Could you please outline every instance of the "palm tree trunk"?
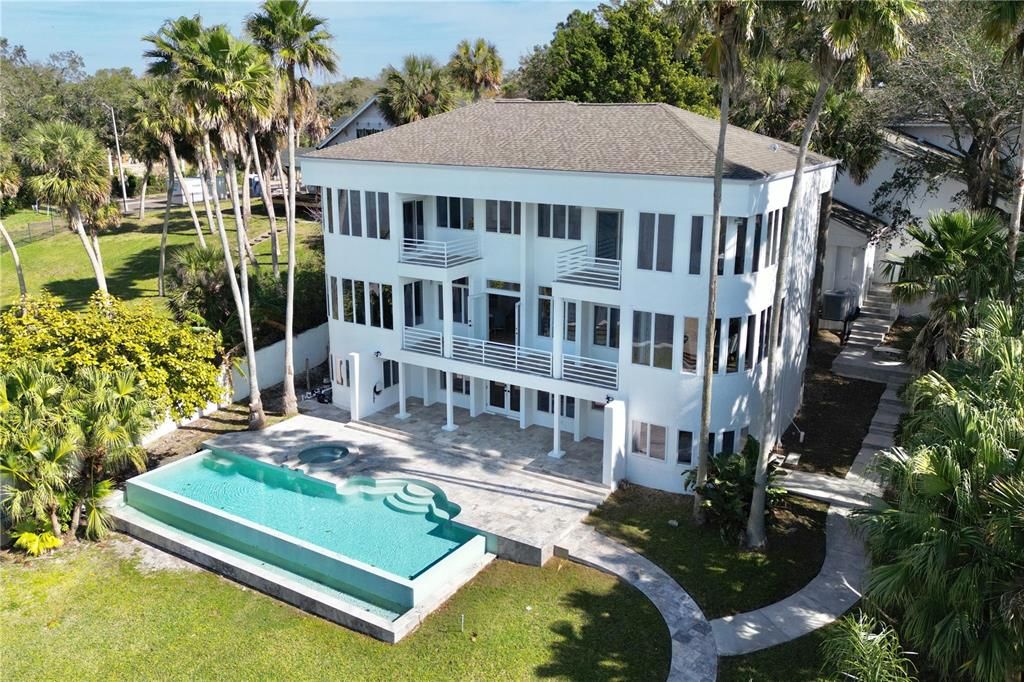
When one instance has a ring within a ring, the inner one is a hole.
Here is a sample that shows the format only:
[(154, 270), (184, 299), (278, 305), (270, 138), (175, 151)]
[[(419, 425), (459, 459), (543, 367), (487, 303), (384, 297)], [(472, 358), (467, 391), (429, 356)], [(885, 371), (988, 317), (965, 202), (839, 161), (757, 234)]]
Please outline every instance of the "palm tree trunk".
[(1022, 108), (1021, 117), (1021, 125), (1018, 140), (1018, 169), (1014, 183), (1014, 190), (1011, 202), (1011, 213), (1008, 237), (1008, 249), (1011, 265), (1011, 278), (1015, 265), (1020, 231), (1022, 227), (1022, 210), (1024, 210), (1024, 108)]
[(141, 221), (145, 219), (146, 201), (146, 195), (148, 187), (148, 184), (152, 170), (152, 162), (147, 161), (145, 165), (145, 170), (140, 190), (138, 219)]
[(747, 542), (750, 547), (763, 547), (767, 541), (764, 518), (767, 483), (767, 463), (775, 444), (775, 388), (780, 339), (782, 303), (788, 277), (789, 245), (793, 225), (802, 196), (802, 183), (807, 152), (811, 137), (816, 127), (832, 78), (822, 75), (814, 101), (806, 119), (797, 156), (788, 204), (781, 231), (768, 347), (769, 351), (764, 402), (762, 406), (762, 437), (755, 475), (755, 482), (747, 524)]
[(827, 248), (827, 240), (832, 208), (832, 191), (823, 194), (818, 227), (815, 256), (815, 265), (812, 284), (811, 304), (809, 322), (809, 343), (813, 342), (819, 330), (824, 271)]
[(295, 83), (294, 66), (289, 65), (288, 124), (288, 148), (289, 164), (288, 191), (286, 203), (289, 207), (287, 226), (287, 268), (284, 363), (284, 378), (283, 411), (286, 416), (297, 414), (297, 401), (294, 388), (294, 367), (293, 358), (294, 340), (293, 336), (295, 295), (296, 242), (295, 231), (296, 197), (295, 148), (296, 144), (294, 103), (295, 97)]
[(275, 278), (279, 277), (280, 271), (279, 255), (276, 216), (267, 175), (264, 174), (255, 133), (250, 130), (249, 140), (256, 167), (256, 172), (260, 180), (261, 196), (267, 212), (270, 226), (272, 266)]
[[(166, 199), (160, 245), (158, 275), (158, 296), (165, 296), (165, 279), (164, 281), (166, 258), (166, 245), (168, 233), (171, 200), (173, 192), (173, 186), (171, 172), (169, 172), (166, 195)], [(199, 235), (202, 239), (202, 231), (199, 229)], [(186, 188), (182, 185), (182, 191), (184, 192)], [(205, 248), (205, 242), (202, 247)]]
[(81, 515), (82, 503), (81, 499), (77, 499), (74, 506), (67, 534), (67, 538), (73, 541), (77, 541), (77, 533), (81, 520)]
[[(228, 185), (236, 222), (240, 228), (236, 231), (239, 253), (239, 270), (243, 340), (246, 348), (249, 389), (249, 429), (256, 430), (264, 428), (266, 420), (259, 390), (248, 283), (248, 270), (244, 255), (244, 244), (247, 240), (243, 226), (236, 177), (231, 171), (228, 175)], [(227, 157), (229, 169), (233, 169), (236, 163), (233, 152), (228, 152)]]
[(78, 235), (86, 252), (94, 272), (98, 289), (105, 294), (108, 293), (106, 282), (101, 260), (99, 258), (99, 254), (94, 249), (94, 244), (90, 241), (89, 236), (86, 232), (81, 217), (78, 207), (72, 207), (71, 211), (71, 220), (73, 228)]
[(61, 528), (56, 506), (49, 508), (49, 515), (51, 526), (51, 531), (55, 537), (62, 537)]
[(721, 208), (725, 153), (732, 83), (728, 77), (722, 77), (720, 87), (720, 114), (718, 144), (716, 154), (713, 194), (713, 213), (710, 234), (710, 250), (708, 280), (708, 297), (706, 315), (702, 392), (701, 418), (698, 445), (697, 471), (694, 494), (694, 517), (701, 523), (704, 519), (702, 497), (697, 490), (706, 482), (708, 463), (708, 443), (710, 434), (713, 390), (712, 386), (715, 369), (713, 365), (715, 355), (714, 350), (718, 342), (715, 333), (715, 322), (717, 311), (717, 297), (718, 283), (717, 266), (720, 237)]
[[(181, 189), (184, 198), (189, 209), (191, 218), (193, 222), (201, 248), (207, 248), (204, 235), (201, 226), (194, 204), (191, 193), (186, 186), (184, 175), (181, 169), (176, 151), (172, 143), (168, 145), (167, 152), (170, 168)], [(207, 211), (211, 211), (208, 202), (206, 206)], [(210, 226), (212, 230), (212, 214), (210, 217)], [(168, 197), (172, 197), (172, 193), (168, 192)]]
[(286, 228), (287, 233), (287, 224), (291, 219), (291, 207), (288, 202), (288, 196), (285, 188), (286, 176), (284, 172), (280, 151), (276, 147), (274, 152), (276, 167), (282, 190), (283, 198), (283, 205), (285, 210)]
[(242, 180), (242, 217), (247, 229), (251, 222), (251, 217), (252, 213), (251, 206), (251, 193), (249, 179), (251, 171), (252, 158), (250, 153), (245, 150), (244, 144), (242, 150), (243, 165), (244, 169)]
[(18, 280), (20, 293), (21, 298), (27, 296), (27, 290), (22, 267), (20, 261), (19, 255), (13, 240), (3, 225), (2, 221), (0, 221), (0, 236), (2, 236), (11, 254)]
[(205, 176), (209, 178), (209, 183), (204, 179), (202, 183), (203, 200), (209, 228), (211, 235), (217, 235), (217, 231), (214, 220), (214, 213), (211, 208), (211, 202), (215, 202), (219, 208), (219, 200), (216, 193), (216, 176), (215, 172), (207, 168), (207, 160), (201, 156), (197, 164), (199, 173), (201, 179)]

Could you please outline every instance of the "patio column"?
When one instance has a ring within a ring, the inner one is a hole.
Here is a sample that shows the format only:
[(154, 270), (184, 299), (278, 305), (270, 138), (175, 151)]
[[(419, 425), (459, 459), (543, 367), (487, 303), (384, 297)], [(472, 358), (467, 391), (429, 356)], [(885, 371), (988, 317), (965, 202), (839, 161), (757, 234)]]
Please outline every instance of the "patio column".
[(399, 387), (399, 411), (397, 415), (397, 419), (407, 419), (409, 415), (406, 408), (407, 398), (407, 378), (406, 363), (399, 363), (399, 377), (398, 381)]
[(434, 401), (433, 398), (433, 386), (430, 381), (430, 369), (426, 367), (422, 367), (423, 389), (423, 401), (424, 407), (432, 405)]
[(453, 386), (453, 373), (449, 371), (446, 374), (446, 423), (441, 429), (448, 432), (457, 430), (458, 426), (454, 422)]
[(552, 393), (551, 397), (553, 408), (553, 447), (552, 451), (548, 453), (548, 457), (559, 459), (563, 457), (565, 453), (560, 447), (560, 436), (561, 432), (560, 425), (560, 406), (561, 396), (556, 393)]
[[(443, 353), (444, 357), (452, 357), (454, 316), (453, 307), (453, 290), (451, 280), (446, 277), (442, 284), (442, 301), (443, 321), (442, 325), (443, 337)], [(451, 377), (449, 375), (449, 394), (450, 392)]]
[[(581, 442), (584, 436), (583, 432), (584, 428), (584, 405), (589, 402), (576, 397), (574, 408), (573, 437), (574, 442)], [(586, 409), (590, 410), (589, 403)]]
[(555, 296), (552, 301), (552, 372), (553, 378), (562, 378), (562, 352), (564, 333), (564, 298)]

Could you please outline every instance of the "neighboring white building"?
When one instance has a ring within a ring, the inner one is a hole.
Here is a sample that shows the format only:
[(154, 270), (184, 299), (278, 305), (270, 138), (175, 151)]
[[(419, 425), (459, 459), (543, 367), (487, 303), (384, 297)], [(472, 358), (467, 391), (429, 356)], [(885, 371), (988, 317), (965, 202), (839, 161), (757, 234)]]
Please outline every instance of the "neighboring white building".
[(369, 98), (357, 109), (351, 115), (332, 124), (330, 133), (315, 148), (320, 149), (367, 136), (393, 127), (386, 119), (377, 101), (377, 96), (375, 95)]
[[(559, 438), (603, 439), (602, 481), (610, 486), (623, 479), (657, 488), (681, 492), (684, 473), (695, 460), (699, 428), (714, 164), (719, 122), (663, 104), (607, 105), (493, 99), (310, 154), (302, 160), (306, 183), (322, 187), (333, 398), (357, 420), (381, 409), (405, 411), (407, 397), (447, 404), (448, 421), (437, 428), (454, 428), (453, 407), (507, 415), (524, 427), (557, 423), (551, 455), (560, 454)], [(793, 146), (730, 126), (722, 203), (724, 240), (718, 259), (720, 331), (712, 414), (716, 450), (738, 448), (746, 434), (760, 434), (767, 337), (773, 297), (782, 211), (788, 200), (795, 157)], [(793, 230), (791, 275), (783, 308), (784, 357), (780, 361), (776, 429), (785, 428), (800, 404), (806, 352), (806, 333), (820, 196), (832, 188), (835, 162), (811, 155), (804, 183), (806, 193)]]
[[(203, 188), (204, 183), (202, 179), (198, 177), (184, 177), (184, 183), (186, 190), (190, 195), (194, 204), (199, 204), (203, 202), (204, 193)], [(182, 191), (182, 185), (175, 179), (173, 183), (171, 201), (172, 205), (182, 206), (186, 204), (186, 195)], [(223, 175), (218, 175), (217, 180), (217, 188), (220, 198), (227, 198), (227, 191), (225, 181)]]

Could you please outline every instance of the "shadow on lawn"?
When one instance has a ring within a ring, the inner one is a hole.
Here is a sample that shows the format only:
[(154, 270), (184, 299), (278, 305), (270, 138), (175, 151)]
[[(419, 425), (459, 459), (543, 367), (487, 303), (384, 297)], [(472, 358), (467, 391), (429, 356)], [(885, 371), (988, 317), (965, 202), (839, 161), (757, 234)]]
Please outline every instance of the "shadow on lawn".
[(638, 614), (637, 590), (619, 581), (610, 593), (600, 594), (581, 589), (574, 590), (562, 598), (563, 605), (584, 614), (585, 621), (578, 627), (566, 621), (556, 622), (549, 628), (562, 638), (550, 645), (552, 660), (536, 668), (537, 677), (592, 681), (601, 680), (664, 680), (669, 675), (671, 643), (667, 627), (653, 605), (647, 602)]

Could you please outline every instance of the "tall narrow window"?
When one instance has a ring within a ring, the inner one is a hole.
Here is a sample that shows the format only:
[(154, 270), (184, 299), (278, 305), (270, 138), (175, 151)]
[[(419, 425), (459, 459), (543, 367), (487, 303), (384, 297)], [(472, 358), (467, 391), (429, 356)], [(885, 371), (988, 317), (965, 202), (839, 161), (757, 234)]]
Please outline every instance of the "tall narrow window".
[(382, 289), (383, 327), (387, 329), (394, 329), (393, 312), (392, 286), (385, 284)]
[(398, 362), (391, 360), (383, 360), (383, 387), (386, 389), (399, 384), (400, 378)]
[(594, 318), (593, 345), (613, 348), (619, 348), (620, 309), (615, 307), (600, 305), (593, 305)]
[(552, 288), (542, 286), (538, 288), (538, 329), (537, 334), (541, 337), (551, 337)]
[(753, 368), (755, 361), (755, 330), (757, 315), (749, 315), (746, 322), (745, 353), (745, 369), (749, 370)]
[(714, 334), (713, 361), (712, 363), (715, 373), (719, 373), (722, 369), (720, 365), (721, 353), (721, 319), (716, 319), (714, 326)]
[(655, 319), (654, 342), (654, 351), (653, 366), (666, 369), (671, 369), (673, 360), (673, 335), (674, 319), (672, 315), (656, 314)]
[(674, 241), (674, 215), (666, 214), (640, 213), (637, 264), (637, 269), (671, 272)]
[(350, 198), (349, 202), (351, 211), (350, 219), (352, 236), (362, 236), (361, 200), (361, 192), (353, 189), (350, 193)]
[(780, 302), (779, 315), (779, 327), (777, 340), (777, 344), (781, 347), (785, 332), (785, 324), (786, 320), (785, 315), (785, 307), (786, 299), (782, 298)]
[(331, 275), (330, 279), (331, 301), (331, 312), (332, 318), (336, 320), (339, 319), (339, 310), (338, 287), (337, 277)]
[(667, 272), (671, 272), (672, 268), (674, 241), (674, 220), (675, 216), (671, 214), (659, 214), (658, 219), (658, 235), (656, 261), (655, 267), (658, 271)]
[(727, 342), (727, 364), (726, 369), (727, 373), (733, 373), (738, 371), (739, 367), (739, 358), (740, 338), (741, 318), (735, 317), (729, 319), (728, 335)]
[(655, 226), (655, 215), (651, 213), (640, 213), (639, 223), (637, 268), (644, 270), (652, 270), (654, 258)]
[(693, 275), (697, 275), (701, 274), (701, 264), (702, 246), (704, 227), (704, 220), (703, 216), (693, 216), (691, 225), (689, 274)]
[(706, 447), (706, 452), (709, 457), (715, 455), (716, 445), (716, 434), (713, 432), (709, 432)]
[(408, 327), (413, 327), (423, 324), (423, 302), (422, 281), (416, 281), (404, 285), (404, 313), (405, 317), (404, 324)]
[(471, 198), (463, 198), (461, 201), (462, 205), (461, 209), (462, 219), (461, 225), (462, 229), (470, 230), (474, 229), (475, 224), (474, 205), (474, 200)]
[(759, 316), (758, 335), (758, 349), (757, 362), (760, 363), (764, 360), (765, 352), (766, 320), (767, 310), (762, 310)]
[(370, 317), (370, 325), (374, 327), (382, 327), (382, 322), (381, 300), (380, 289), (380, 284), (371, 282), (368, 285)]
[(634, 319), (632, 361), (636, 364), (642, 364), (660, 368), (671, 369), (672, 365), (673, 343), (673, 331), (674, 319), (672, 315), (656, 314), (640, 311), (634, 311)]
[(581, 207), (577, 206), (569, 206), (568, 215), (568, 232), (567, 230), (568, 239), (575, 240), (581, 240), (582, 212)]
[(727, 228), (727, 219), (724, 215), (720, 220), (719, 233), (719, 241), (717, 259), (717, 275), (723, 275), (724, 273), (726, 254)]
[(448, 197), (440, 196), (435, 197), (436, 219), (436, 225), (439, 227), (449, 227), (448, 214)]
[(551, 237), (551, 206), (548, 204), (537, 204), (537, 214), (538, 236), (541, 237)]
[(449, 197), (448, 200), (448, 209), (449, 221), (447, 227), (454, 229), (460, 229), (462, 220), (462, 204), (459, 198)]
[(694, 373), (697, 371), (698, 355), (698, 345), (699, 323), (698, 318), (684, 317), (683, 340), (683, 357), (682, 368), (684, 372)]
[(389, 198), (388, 193), (377, 192), (378, 206), (378, 235), (380, 239), (390, 239)]
[(763, 216), (759, 214), (755, 216), (752, 258), (752, 272), (758, 272), (760, 265), (761, 251), (762, 229)]
[(469, 284), (468, 277), (463, 277), (458, 279), (453, 282), (452, 290), (453, 302), (453, 321), (462, 324), (468, 324), (470, 320), (469, 317)]
[(343, 317), (346, 322), (355, 322), (354, 313), (355, 309), (354, 286), (352, 279), (342, 279), (343, 303)]
[(486, 231), (507, 234), (521, 234), (521, 202), (486, 200)]
[(742, 274), (745, 272), (747, 228), (747, 218), (743, 217), (738, 219), (736, 230), (736, 251), (734, 269), (734, 274)]
[(366, 236), (370, 238), (378, 238), (377, 208), (377, 203), (376, 192), (365, 192), (366, 210)]
[(349, 192), (346, 190), (339, 190), (339, 204), (338, 211), (341, 222), (339, 233), (343, 235), (350, 235), (349, 211), (348, 207), (349, 197)]
[(328, 233), (334, 234), (334, 190), (330, 188), (326, 188), (324, 194), (324, 201), (326, 205), (326, 224)]
[(731, 430), (723, 431), (722, 446), (722, 453), (730, 453), (735, 452), (735, 432)]
[(693, 448), (693, 436), (692, 432), (679, 430), (678, 434), (677, 455), (677, 463), (682, 464), (689, 464), (692, 462)]
[(651, 365), (652, 349), (652, 313), (639, 311), (634, 311), (633, 320), (632, 362), (635, 364), (647, 365)]
[(564, 239), (566, 236), (566, 205), (553, 205), (552, 232), (552, 236), (555, 238)]
[(765, 326), (764, 333), (762, 336), (762, 354), (766, 359), (770, 350), (770, 335), (773, 322), (773, 310), (771, 305), (764, 312), (765, 317), (764, 322)]
[(498, 228), (498, 200), (486, 200), (485, 205), (485, 229), (489, 232), (497, 232)]
[(365, 283), (359, 279), (355, 281), (354, 307), (355, 311), (355, 322), (362, 325), (366, 325), (365, 292)]
[(564, 313), (565, 321), (564, 340), (572, 342), (576, 342), (576, 331), (577, 327), (576, 318), (577, 304), (572, 301), (565, 301), (565, 308)]

